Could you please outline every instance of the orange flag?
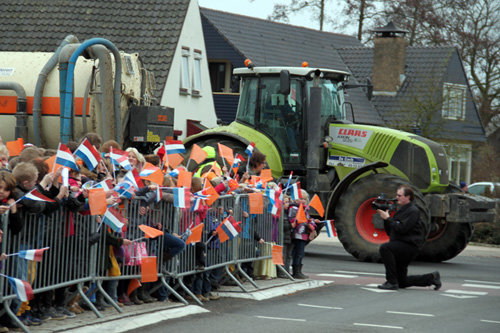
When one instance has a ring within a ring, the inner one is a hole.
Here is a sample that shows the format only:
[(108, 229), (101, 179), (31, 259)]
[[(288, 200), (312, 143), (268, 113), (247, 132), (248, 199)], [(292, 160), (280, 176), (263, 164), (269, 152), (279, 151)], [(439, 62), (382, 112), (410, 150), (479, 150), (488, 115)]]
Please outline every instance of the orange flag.
[(19, 156), (24, 147), (24, 142), (22, 138), (18, 138), (17, 140), (13, 141), (6, 142), (6, 147), (8, 150), (10, 158), (11, 157), (15, 156)]
[(157, 257), (155, 256), (153, 257), (142, 257), (141, 268), (141, 281), (142, 283), (147, 282), (154, 282), (158, 280), (157, 267)]
[(177, 183), (177, 187), (180, 187), (191, 188), (192, 177), (192, 173), (181, 169), (180, 168)]
[(106, 193), (104, 189), (100, 188), (95, 188), (97, 189), (89, 189), (89, 204), (91, 215), (101, 215), (106, 213), (107, 209), (106, 197)]
[(262, 182), (262, 183), (266, 183), (272, 181), (273, 179), (271, 169), (263, 169), (260, 174), (260, 178)]
[(142, 169), (142, 170), (139, 174), (139, 176), (143, 179), (145, 179), (153, 182), (161, 186), (163, 183), (164, 179), (164, 175), (160, 168), (159, 168), (148, 162), (146, 162)]
[(145, 237), (148, 238), (155, 238), (164, 234), (164, 232), (155, 228), (151, 227), (142, 224), (138, 226), (145, 234)]
[(164, 161), (168, 162), (169, 167), (173, 170), (173, 169), (177, 168), (177, 166), (184, 161), (184, 157), (180, 154), (171, 154), (169, 155), (165, 154), (164, 157)]
[(259, 193), (251, 193), (249, 194), (250, 214), (263, 214), (263, 195), (260, 191)]
[(208, 180), (207, 182), (206, 180), (204, 191), (209, 195), (210, 195), (208, 199), (205, 200), (206, 205), (211, 206), (219, 197), (219, 195), (215, 189)]
[(278, 265), (284, 265), (283, 258), (282, 249), (283, 251), (283, 246), (275, 245), (273, 245), (272, 250), (272, 254), (273, 264)]
[(317, 194), (315, 194), (309, 204), (309, 206), (315, 209), (319, 214), (322, 218), (324, 215), (324, 208)]
[(187, 239), (186, 241), (186, 245), (190, 244), (191, 243), (197, 243), (201, 241), (202, 233), (204, 225), (204, 223), (202, 223), (190, 229), (191, 233)]
[(202, 148), (195, 144), (194, 144), (189, 158), (195, 161), (199, 164), (201, 164), (206, 158), (208, 154), (207, 152), (202, 149)]
[(139, 280), (135, 278), (130, 280), (127, 291), (127, 295), (130, 295), (136, 289), (142, 285), (139, 281)]
[(233, 150), (230, 148), (226, 146), (219, 143), (218, 142), (219, 154), (221, 158), (225, 158), (228, 162), (229, 163), (229, 167), (228, 168), (232, 167), (232, 165), (234, 161), (234, 157)]
[(306, 223), (307, 221), (307, 217), (306, 217), (304, 209), (302, 204), (300, 204), (296, 217), (296, 219), (299, 224), (302, 223)]

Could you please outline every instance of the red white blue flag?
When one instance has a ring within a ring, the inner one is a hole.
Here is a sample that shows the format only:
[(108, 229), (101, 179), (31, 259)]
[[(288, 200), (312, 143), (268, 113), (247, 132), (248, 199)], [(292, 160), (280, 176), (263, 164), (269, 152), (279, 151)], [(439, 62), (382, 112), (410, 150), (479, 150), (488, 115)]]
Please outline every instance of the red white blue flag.
[(296, 182), (295, 184), (291, 185), (291, 196), (292, 200), (296, 200), (302, 198), (301, 193), (301, 191), (300, 182)]
[(132, 199), (134, 192), (135, 194), (136, 189), (132, 183), (128, 181), (124, 181), (114, 186), (114, 191), (118, 193), (121, 196), (125, 197), (129, 199)]
[(93, 145), (85, 138), (85, 139), (80, 145), (77, 149), (74, 154), (78, 157), (82, 159), (89, 170), (90, 171), (91, 171), (96, 168), (99, 163), (101, 160), (101, 156), (97, 151)]
[(33, 299), (34, 298), (34, 294), (31, 285), (27, 282), (16, 278), (10, 277), (8, 277), (8, 280), (15, 292), (19, 300), (23, 301), (21, 302), (26, 302)]
[(226, 218), (216, 229), (217, 232), (219, 237), (220, 243), (222, 243), (228, 240), (231, 240), (238, 235), (238, 232), (231, 222)]
[(59, 143), (59, 145), (58, 150), (56, 155), (55, 164), (57, 164), (70, 168), (74, 170), (79, 171), (79, 169), (76, 162), (74, 157), (69, 148), (65, 145), (61, 143)]
[(125, 224), (127, 221), (117, 210), (111, 207), (109, 207), (104, 215), (103, 222), (114, 231), (117, 232), (121, 232), (122, 228)]
[(249, 159), (252, 155), (255, 148), (255, 143), (253, 142), (251, 142), (247, 147), (245, 150), (245, 153), (248, 155)]
[(140, 176), (139, 175), (139, 174), (135, 168), (131, 169), (133, 170), (128, 171), (125, 175), (123, 179), (131, 183), (137, 189), (144, 187), (144, 185)]
[(170, 176), (173, 177), (178, 177), (179, 173), (179, 169), (175, 169), (167, 174)]
[(165, 143), (164, 148), (167, 155), (174, 154), (179, 154), (187, 152), (181, 140), (169, 140), (169, 141), (165, 141)]
[(155, 203), (159, 203), (161, 201), (162, 197), (162, 192), (159, 186), (156, 187), (155, 195), (156, 193), (155, 199)]
[(48, 249), (50, 248), (48, 247), (44, 247), (46, 248), (27, 250), (19, 251), (18, 256), (25, 259), (34, 261), (41, 262), (43, 256), (43, 252)]
[(106, 191), (113, 189), (112, 179), (107, 179), (100, 182), (96, 185), (95, 184), (95, 188), (102, 188)]
[(174, 202), (174, 207), (183, 208), (189, 208), (190, 206), (190, 199), (189, 195), (191, 191), (187, 188), (181, 187), (183, 188), (173, 188)]
[(128, 153), (124, 151), (110, 147), (110, 158), (111, 162), (115, 165), (120, 166), (127, 170), (131, 170), (133, 168), (132, 167), (128, 160)]
[(325, 225), (327, 232), (328, 237), (337, 237), (337, 235), (333, 222), (333, 220), (325, 220)]
[(26, 199), (37, 201), (51, 202), (55, 202), (55, 201), (47, 197), (41, 193), (36, 189), (33, 189), (33, 190), (27, 193), (23, 198)]

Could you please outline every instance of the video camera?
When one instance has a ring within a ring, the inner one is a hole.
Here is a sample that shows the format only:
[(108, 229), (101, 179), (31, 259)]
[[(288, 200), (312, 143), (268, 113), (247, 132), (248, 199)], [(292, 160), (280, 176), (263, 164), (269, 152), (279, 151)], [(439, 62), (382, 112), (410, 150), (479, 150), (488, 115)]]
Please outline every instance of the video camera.
[(397, 198), (393, 198), (393, 199), (386, 198), (386, 195), (383, 193), (381, 193), (378, 198), (375, 199), (372, 203), (372, 209), (375, 210), (379, 209), (383, 211), (396, 211), (397, 209)]

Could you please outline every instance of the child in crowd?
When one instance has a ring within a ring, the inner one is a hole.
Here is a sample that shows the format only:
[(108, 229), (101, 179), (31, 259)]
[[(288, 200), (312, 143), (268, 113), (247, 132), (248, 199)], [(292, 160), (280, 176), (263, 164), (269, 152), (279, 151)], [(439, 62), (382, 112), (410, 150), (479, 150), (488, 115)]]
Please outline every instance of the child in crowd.
[[(293, 242), (292, 256), (293, 278), (306, 279), (309, 277), (302, 273), (302, 260), (305, 254), (305, 247), (309, 241), (309, 233), (316, 229), (316, 222), (320, 221), (311, 219), (307, 211), (306, 207), (309, 201), (308, 193), (304, 190), (301, 190), (301, 198), (297, 199), (292, 203), (290, 205), (288, 217), (293, 230), (293, 237), (292, 244)], [(301, 223), (297, 220), (296, 216), (298, 212), (300, 204), (302, 204), (307, 218), (307, 222)]]

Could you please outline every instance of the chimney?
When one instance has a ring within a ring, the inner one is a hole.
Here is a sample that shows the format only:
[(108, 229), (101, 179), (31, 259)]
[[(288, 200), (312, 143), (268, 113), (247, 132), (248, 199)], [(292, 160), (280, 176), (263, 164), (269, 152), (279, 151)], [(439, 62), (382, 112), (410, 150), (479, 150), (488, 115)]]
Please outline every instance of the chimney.
[(407, 31), (397, 28), (392, 21), (384, 27), (378, 28), (371, 30), (376, 33), (374, 40), (373, 67), (372, 76), (374, 95), (384, 95), (395, 96), (405, 79), (405, 59), (407, 42), (405, 38)]

